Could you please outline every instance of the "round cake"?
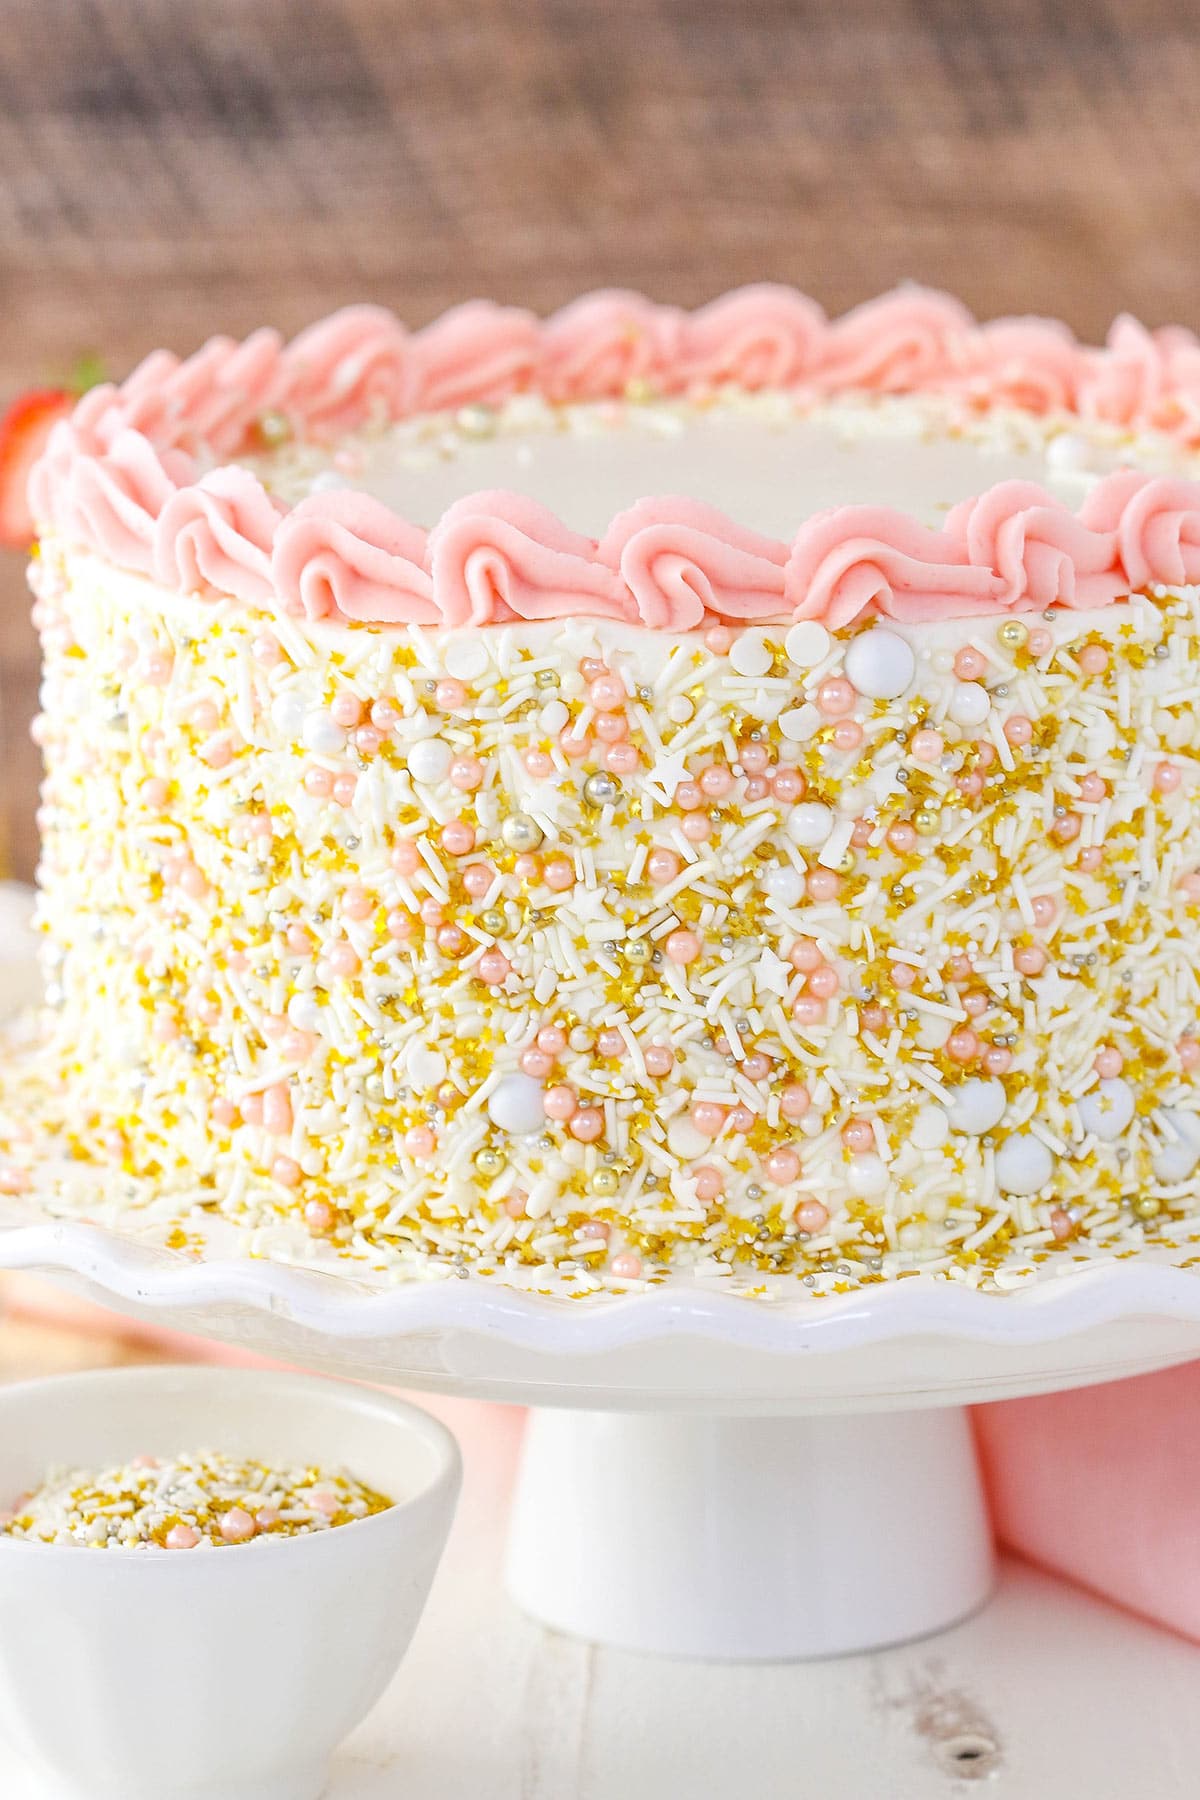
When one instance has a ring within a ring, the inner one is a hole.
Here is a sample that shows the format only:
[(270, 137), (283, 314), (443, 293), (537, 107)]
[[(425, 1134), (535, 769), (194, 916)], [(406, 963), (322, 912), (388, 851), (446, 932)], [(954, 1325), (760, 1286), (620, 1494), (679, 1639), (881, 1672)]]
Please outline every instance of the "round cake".
[(1190, 1239), (1200, 1211), (1200, 762), (1200, 342), (1122, 319), (1100, 349), (1043, 320), (976, 322), (946, 296), (902, 289), (833, 322), (794, 291), (759, 286), (688, 314), (620, 292), (590, 296), (549, 319), (475, 302), (411, 336), (384, 310), (352, 307), (284, 344), (274, 332), (150, 359), (120, 387), (94, 390), (54, 432), (29, 490), (41, 538), (31, 573), (45, 655), (41, 896), (47, 1006), (3, 1062), (0, 1182), (54, 1212), (148, 1226), (183, 1250), (220, 1214), (254, 1254), (330, 1261), (384, 1276), (490, 1275), (580, 1295), (687, 1276), (748, 1294), (836, 1290), (920, 1271), (1001, 1287), (1045, 1266)]

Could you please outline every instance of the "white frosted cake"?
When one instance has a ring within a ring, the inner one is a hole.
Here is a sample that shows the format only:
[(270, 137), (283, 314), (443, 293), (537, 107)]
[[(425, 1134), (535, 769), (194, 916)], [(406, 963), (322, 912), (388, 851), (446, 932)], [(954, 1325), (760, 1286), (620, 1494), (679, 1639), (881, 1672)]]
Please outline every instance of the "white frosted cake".
[(122, 388), (96, 390), (56, 429), (30, 489), (42, 541), (32, 569), (45, 654), (41, 899), (48, 1001), (35, 1042), (10, 1051), (3, 1072), (3, 1186), (55, 1212), (150, 1225), (183, 1250), (220, 1214), (257, 1254), (321, 1258), (399, 1277), (477, 1273), (580, 1292), (717, 1276), (736, 1292), (828, 1291), (923, 1269), (972, 1284), (1189, 1233), (1200, 1210), (1200, 832), (1194, 802), (1200, 730), (1200, 345), (1123, 321), (1096, 351), (1042, 320), (978, 325), (946, 297), (902, 290), (833, 323), (791, 291), (758, 287), (688, 315), (623, 294), (594, 295), (547, 321), (478, 303), (412, 336), (377, 308), (350, 309), (285, 345), (272, 333), (148, 361)]

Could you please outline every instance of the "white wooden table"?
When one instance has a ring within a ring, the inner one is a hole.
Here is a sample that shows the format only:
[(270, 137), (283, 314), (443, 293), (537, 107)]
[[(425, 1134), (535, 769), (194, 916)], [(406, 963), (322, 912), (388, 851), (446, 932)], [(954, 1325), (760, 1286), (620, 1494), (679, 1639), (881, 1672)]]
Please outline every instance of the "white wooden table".
[[(327, 1800), (715, 1800), (948, 1800), (975, 1792), (1035, 1800), (1193, 1800), (1200, 1786), (1200, 1651), (1017, 1563), (1006, 1564), (997, 1597), (980, 1615), (946, 1635), (895, 1650), (828, 1663), (750, 1667), (676, 1663), (606, 1651), (554, 1636), (524, 1619), (504, 1596), (500, 1575), (507, 1498), (521, 1426), (521, 1414), (476, 1403), (439, 1401), (434, 1405), (463, 1441), (467, 1475), (458, 1521), (410, 1656), (378, 1708), (338, 1755)], [(2, 1800), (48, 1800), (47, 1790), (0, 1753)]]

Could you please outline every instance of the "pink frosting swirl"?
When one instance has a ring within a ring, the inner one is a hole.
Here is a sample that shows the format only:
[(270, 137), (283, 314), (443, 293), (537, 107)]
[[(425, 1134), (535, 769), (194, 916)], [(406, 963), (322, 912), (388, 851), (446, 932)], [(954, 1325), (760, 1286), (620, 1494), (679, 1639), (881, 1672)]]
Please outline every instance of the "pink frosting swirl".
[(414, 338), (417, 378), (414, 408), (427, 411), (447, 410), (473, 403), (497, 404), (532, 384), (541, 354), (542, 333), (535, 316), (520, 309), (500, 307), (485, 301), (472, 301), (450, 310)]
[(192, 450), (203, 448), (215, 454), (234, 454), (243, 446), (252, 422), (274, 402), (281, 378), (282, 341), (277, 333), (264, 328), (240, 343), (222, 336), (211, 339), (195, 355), (182, 362), (158, 352), (144, 362), (121, 388), (119, 404), (123, 427), (143, 433), (161, 448), (180, 446)]
[(542, 327), (537, 386), (549, 400), (563, 402), (622, 396), (633, 381), (643, 380), (657, 387), (666, 386), (677, 364), (681, 315), (676, 310), (657, 306), (635, 293), (619, 290), (607, 290), (580, 298), (551, 316)]
[(427, 534), (369, 496), (349, 491), (337, 491), (308, 498), (283, 517), (275, 534), (271, 576), (284, 610), (314, 618), (332, 617), (352, 621), (385, 624), (440, 623), (441, 614), (433, 598), (433, 583), (427, 566)]
[(785, 597), (794, 619), (817, 618), (837, 630), (870, 609), (904, 621), (920, 621), (996, 610), (1003, 590), (1002, 580), (988, 567), (969, 567), (964, 547), (950, 536), (930, 530), (911, 518), (888, 508), (848, 506), (813, 516), (798, 532), (785, 570)]
[(1200, 583), (1200, 484), (1170, 477), (1151, 477), (1136, 471), (1122, 471), (1105, 479), (1090, 493), (1081, 510), (1081, 518), (1095, 530), (1112, 532), (1117, 545), (1126, 591), (1138, 591), (1154, 584), (1189, 585)]
[(706, 616), (734, 619), (779, 618), (784, 605), (784, 571), (789, 547), (742, 528), (717, 510), (686, 498), (672, 497), (642, 502), (616, 517), (598, 548), (601, 560), (618, 569), (642, 623), (652, 628), (682, 631), (697, 625)]
[(1029, 318), (995, 319), (969, 333), (962, 343), (962, 372), (947, 377), (943, 385), (981, 406), (1005, 405), (1037, 415), (1073, 408), (1083, 362), (1082, 351), (1070, 331), (1057, 321)]
[(271, 550), (282, 511), (252, 474), (235, 466), (213, 471), (196, 483), (170, 494), (158, 515), (153, 542), (154, 577), (164, 585), (185, 593), (230, 594), (249, 605), (266, 605), (274, 595)]
[(345, 308), (301, 333), (289, 346), (277, 404), (311, 436), (326, 439), (362, 424), (372, 413), (389, 420), (404, 417), (413, 407), (419, 380), (409, 335), (390, 311), (379, 306), (362, 305)]
[(44, 515), (65, 538), (93, 547), (117, 566), (153, 574), (155, 526), (160, 513), (177, 488), (165, 458), (160, 456), (143, 435), (133, 431), (118, 432), (108, 453), (99, 456), (76, 451), (48, 483), (48, 496), (39, 489), (39, 505), (48, 498), (50, 508)]
[(934, 385), (961, 371), (966, 356), (966, 340), (975, 322), (965, 308), (948, 295), (914, 285), (903, 287), (860, 306), (829, 325), (820, 365), (814, 373), (814, 384), (822, 391), (863, 389), (880, 392), (903, 392)]
[(739, 288), (682, 319), (679, 353), (683, 383), (713, 386), (732, 382), (748, 390), (793, 386), (807, 378), (817, 364), (827, 337), (827, 320), (817, 303), (786, 286), (764, 283)]
[(947, 517), (946, 534), (961, 543), (972, 566), (995, 570), (1004, 584), (997, 603), (1006, 608), (1063, 606), (1077, 608), (1108, 605), (1129, 588), (1118, 562), (1115, 534), (1091, 527), (1047, 491), (1028, 481), (1001, 482), (978, 498), (960, 503)]
[(481, 624), (504, 618), (539, 619), (580, 615), (624, 619), (635, 616), (618, 574), (598, 560), (596, 541), (571, 531), (549, 510), (519, 494), (496, 491), (467, 496), (450, 507), (430, 534), (429, 547), (435, 598), (441, 620), (448, 625)]

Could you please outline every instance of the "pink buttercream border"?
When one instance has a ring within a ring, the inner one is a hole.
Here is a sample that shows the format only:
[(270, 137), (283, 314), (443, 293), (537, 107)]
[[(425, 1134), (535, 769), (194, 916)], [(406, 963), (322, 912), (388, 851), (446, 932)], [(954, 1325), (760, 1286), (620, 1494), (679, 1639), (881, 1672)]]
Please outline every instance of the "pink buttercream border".
[(156, 351), (120, 386), (94, 389), (54, 431), (29, 483), (38, 526), (183, 593), (228, 594), (250, 605), (371, 625), (477, 625), (509, 619), (602, 616), (677, 631), (707, 623), (819, 618), (836, 628), (869, 611), (909, 621), (1058, 606), (1099, 607), (1150, 585), (1200, 582), (1200, 482), (1125, 470), (1101, 480), (1077, 513), (1035, 484), (1007, 481), (956, 507), (937, 531), (894, 509), (849, 505), (808, 517), (790, 543), (758, 536), (711, 507), (671, 495), (648, 498), (615, 517), (599, 541), (574, 532), (533, 500), (513, 492), (474, 493), (456, 502), (428, 532), (361, 492), (322, 492), (287, 511), (236, 461), (200, 474), (200, 462), (251, 451), (264, 416), (282, 416), (295, 436), (326, 442), (379, 414), (396, 419), (538, 392), (556, 403), (621, 397), (634, 382), (663, 395), (702, 394), (726, 384), (824, 395), (849, 392), (953, 394), (980, 410), (1002, 405), (1163, 433), (1200, 448), (1200, 340), (1178, 327), (1152, 333), (1123, 316), (1101, 349), (1081, 345), (1056, 321), (1011, 318), (980, 325), (950, 296), (903, 287), (830, 322), (814, 301), (788, 288), (759, 284), (689, 313), (616, 290), (586, 296), (547, 319), (479, 300), (454, 309), (415, 335), (381, 307), (349, 307), (285, 343), (275, 331), (212, 340), (187, 360)]

